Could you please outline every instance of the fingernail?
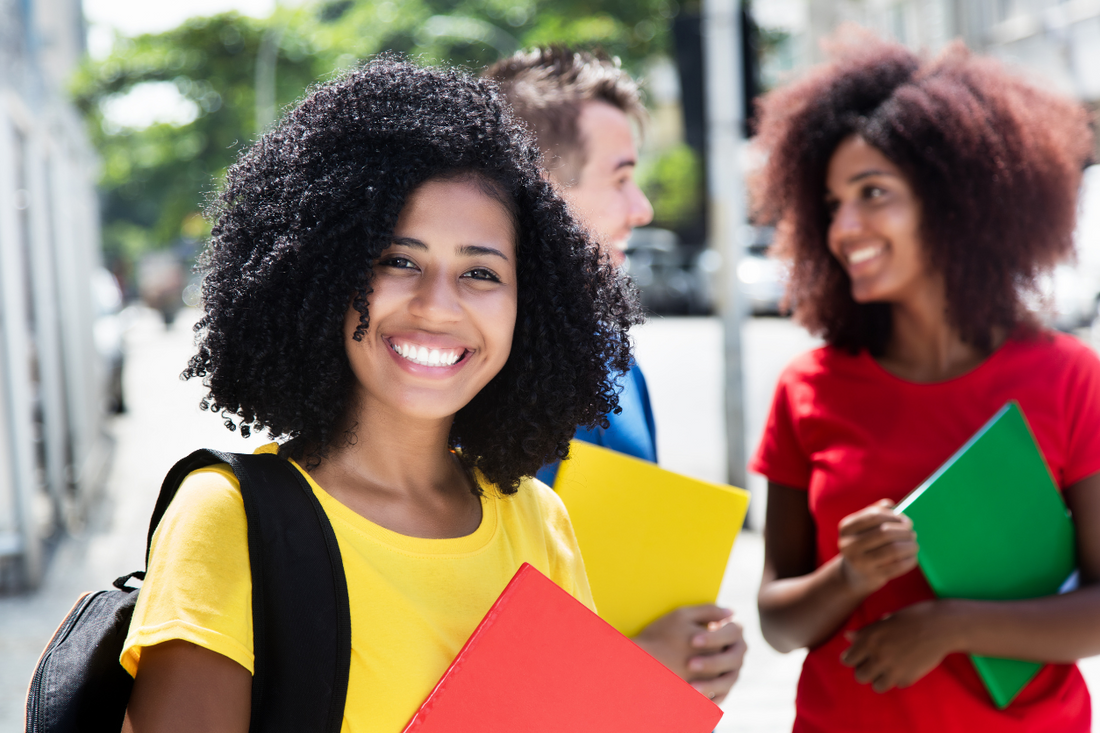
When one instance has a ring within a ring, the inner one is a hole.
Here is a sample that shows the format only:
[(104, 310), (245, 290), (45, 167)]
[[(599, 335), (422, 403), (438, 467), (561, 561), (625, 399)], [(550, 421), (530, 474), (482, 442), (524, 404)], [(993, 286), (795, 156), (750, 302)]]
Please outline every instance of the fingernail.
[(705, 646), (707, 640), (705, 635), (698, 635), (692, 638), (691, 642), (693, 646), (700, 647)]
[(694, 660), (690, 660), (688, 666), (691, 671), (698, 671), (702, 669), (703, 665), (701, 661), (696, 659), (692, 659)]

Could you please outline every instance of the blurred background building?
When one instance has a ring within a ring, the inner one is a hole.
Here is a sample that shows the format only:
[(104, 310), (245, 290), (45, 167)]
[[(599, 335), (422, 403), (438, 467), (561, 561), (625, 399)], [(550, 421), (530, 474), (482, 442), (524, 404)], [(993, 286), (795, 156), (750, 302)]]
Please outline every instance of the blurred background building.
[(752, 4), (757, 22), (779, 36), (775, 52), (763, 61), (764, 83), (771, 86), (785, 74), (823, 59), (819, 42), (841, 23), (854, 21), (916, 49), (938, 50), (954, 39), (962, 39), (971, 50), (998, 58), (1100, 110), (1100, 2), (1087, 0), (759, 0)]
[(0, 5), (0, 590), (36, 584), (41, 576), (45, 543), (81, 514), (81, 504), (101, 474), (107, 457), (103, 420), (103, 381), (109, 376), (96, 352), (93, 334), (96, 310), (90, 276), (100, 260), (93, 154), (84, 131), (84, 123), (66, 92), (68, 80), (85, 55), (85, 28), (79, 0), (1, 0)]

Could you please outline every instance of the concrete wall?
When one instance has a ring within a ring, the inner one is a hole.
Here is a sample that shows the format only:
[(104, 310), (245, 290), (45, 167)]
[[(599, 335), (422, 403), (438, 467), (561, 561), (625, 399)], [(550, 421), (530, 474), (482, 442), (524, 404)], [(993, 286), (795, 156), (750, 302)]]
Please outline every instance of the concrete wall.
[(43, 541), (63, 530), (77, 517), (106, 460), (102, 393), (105, 376), (91, 336), (95, 312), (88, 277), (99, 262), (97, 209), (93, 184), (95, 162), (76, 111), (64, 98), (64, 83), (84, 53), (83, 24), (78, 0), (0, 0), (0, 591), (35, 585), (42, 575)]

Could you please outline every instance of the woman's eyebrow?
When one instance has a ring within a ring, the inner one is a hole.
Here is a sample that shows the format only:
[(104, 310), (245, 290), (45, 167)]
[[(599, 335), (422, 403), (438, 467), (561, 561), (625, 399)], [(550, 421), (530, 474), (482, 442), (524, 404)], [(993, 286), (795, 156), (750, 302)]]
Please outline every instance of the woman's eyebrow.
[[(489, 246), (469, 244), (460, 246), (456, 250), (461, 256), (477, 256), (484, 255), (495, 256), (509, 262), (508, 256), (498, 249)], [(391, 241), (391, 246), (403, 246), (413, 249), (425, 251), (429, 249), (428, 245), (422, 241), (411, 237), (394, 237)]]
[(851, 177), (848, 181), (850, 183), (854, 183), (866, 178), (876, 176), (895, 176), (898, 175), (889, 171), (874, 169), (861, 171), (861, 172)]
[(420, 240), (408, 237), (394, 237), (391, 241), (391, 246), (405, 246), (414, 249), (423, 250), (427, 250), (428, 246)]
[(502, 252), (495, 248), (478, 245), (463, 245), (456, 250), (462, 255), (467, 256), (489, 255), (499, 257), (506, 261), (510, 259)]

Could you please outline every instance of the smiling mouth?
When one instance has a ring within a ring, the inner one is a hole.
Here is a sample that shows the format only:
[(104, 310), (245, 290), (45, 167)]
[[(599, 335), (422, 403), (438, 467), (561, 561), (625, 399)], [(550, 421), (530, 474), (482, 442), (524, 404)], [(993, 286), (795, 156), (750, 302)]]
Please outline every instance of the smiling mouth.
[(883, 247), (879, 246), (867, 246), (851, 251), (847, 253), (846, 258), (849, 265), (857, 265), (874, 258), (883, 252)]
[(403, 358), (418, 365), (442, 368), (452, 366), (465, 358), (469, 351), (463, 348), (451, 349), (431, 349), (413, 344), (391, 342), (390, 346), (393, 351)]

